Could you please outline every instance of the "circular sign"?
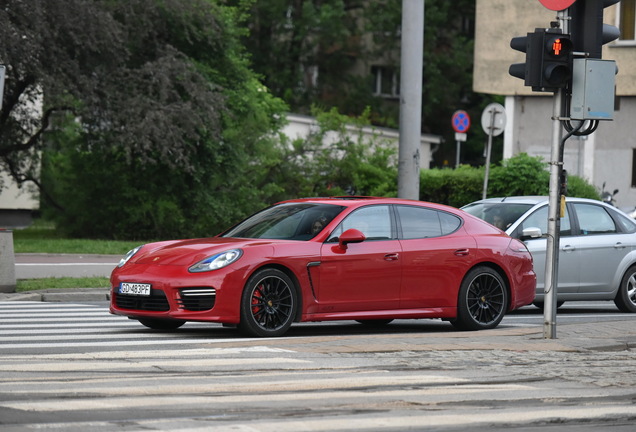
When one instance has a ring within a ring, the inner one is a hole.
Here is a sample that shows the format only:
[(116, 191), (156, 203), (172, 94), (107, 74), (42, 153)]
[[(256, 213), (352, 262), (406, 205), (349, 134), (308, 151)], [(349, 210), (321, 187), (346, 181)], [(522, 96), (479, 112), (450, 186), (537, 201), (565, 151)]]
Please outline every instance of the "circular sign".
[(456, 133), (465, 133), (469, 130), (470, 126), (470, 118), (467, 112), (462, 110), (458, 110), (453, 114), (452, 119), (452, 127)]
[(507, 119), (504, 107), (500, 104), (496, 103), (491, 103), (483, 111), (481, 119), (481, 124), (484, 131), (487, 135), (497, 136), (503, 133)]
[(576, 0), (539, 0), (542, 5), (551, 10), (556, 11), (560, 11), (564, 10), (568, 8), (573, 4), (574, 4)]

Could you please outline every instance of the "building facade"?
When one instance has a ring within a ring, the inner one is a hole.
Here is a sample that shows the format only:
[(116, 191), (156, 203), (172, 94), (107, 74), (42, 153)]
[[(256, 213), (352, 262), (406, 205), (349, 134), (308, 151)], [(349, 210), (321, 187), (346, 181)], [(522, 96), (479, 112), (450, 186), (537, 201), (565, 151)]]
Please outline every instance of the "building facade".
[[(508, 120), (504, 134), (504, 159), (523, 152), (550, 160), (552, 137), (553, 94), (536, 92), (525, 86), (523, 80), (510, 76), (508, 70), (510, 64), (525, 62), (524, 54), (510, 48), (510, 40), (517, 36), (524, 36), (538, 28), (549, 28), (552, 21), (556, 21), (557, 13), (546, 8), (537, 0), (476, 0), (475, 61), (473, 83), (473, 91), (505, 96), (505, 107)], [(621, 35), (619, 39), (603, 46), (603, 59), (615, 60), (619, 71), (616, 77), (616, 94), (613, 121), (601, 121), (597, 131), (587, 137), (573, 137), (566, 141), (564, 152), (564, 167), (568, 172), (585, 178), (600, 190), (605, 186), (606, 190), (620, 190), (616, 197), (617, 207), (628, 208), (636, 207), (636, 133), (633, 129), (636, 124), (636, 0), (621, 0), (618, 4), (605, 8), (604, 22), (620, 27)]]

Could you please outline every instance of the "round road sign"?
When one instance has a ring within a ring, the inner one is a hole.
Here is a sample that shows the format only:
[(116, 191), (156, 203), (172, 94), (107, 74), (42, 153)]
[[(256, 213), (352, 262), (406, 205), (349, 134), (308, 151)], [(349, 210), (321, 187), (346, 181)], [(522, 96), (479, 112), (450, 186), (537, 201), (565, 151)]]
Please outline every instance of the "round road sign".
[(564, 10), (568, 8), (573, 4), (574, 4), (576, 0), (539, 0), (542, 5), (551, 10), (556, 11), (560, 11)]
[(504, 107), (500, 104), (496, 103), (491, 103), (483, 111), (481, 119), (481, 124), (484, 131), (487, 135), (497, 136), (503, 133), (507, 119)]
[(462, 110), (458, 110), (453, 114), (452, 119), (452, 127), (456, 133), (465, 133), (469, 130), (470, 126), (470, 118), (467, 112)]

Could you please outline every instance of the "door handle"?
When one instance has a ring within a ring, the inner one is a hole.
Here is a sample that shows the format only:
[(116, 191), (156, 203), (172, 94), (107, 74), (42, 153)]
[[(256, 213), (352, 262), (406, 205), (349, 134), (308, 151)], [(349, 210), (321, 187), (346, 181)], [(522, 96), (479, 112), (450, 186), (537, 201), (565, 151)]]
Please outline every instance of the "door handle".
[(567, 252), (573, 252), (576, 248), (573, 246), (569, 245), (565, 245), (564, 247), (563, 245), (562, 251)]
[(614, 246), (615, 249), (621, 249), (625, 248), (625, 245), (620, 242), (617, 242)]
[(395, 261), (399, 259), (399, 254), (395, 253), (390, 253), (392, 254), (387, 254), (384, 256), (384, 260), (389, 261)]
[(457, 250), (453, 253), (457, 256), (468, 256), (469, 254), (469, 249), (459, 249), (461, 250)]

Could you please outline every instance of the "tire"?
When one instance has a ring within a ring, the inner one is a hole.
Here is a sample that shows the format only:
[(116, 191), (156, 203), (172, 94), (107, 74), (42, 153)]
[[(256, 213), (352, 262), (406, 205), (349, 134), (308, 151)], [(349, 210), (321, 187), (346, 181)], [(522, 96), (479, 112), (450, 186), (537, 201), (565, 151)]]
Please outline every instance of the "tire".
[(239, 330), (248, 336), (267, 337), (277, 337), (283, 335), (289, 328), (294, 320), (298, 306), (296, 288), (291, 279), (282, 271), (271, 268), (267, 268), (258, 271), (249, 279), (243, 292), (241, 303), (241, 316)]
[(392, 319), (371, 319), (367, 320), (355, 320), (359, 323), (366, 326), (373, 327), (379, 327), (387, 325), (394, 320)]
[(143, 325), (149, 328), (157, 330), (173, 330), (178, 328), (185, 324), (185, 321), (181, 320), (160, 319), (150, 318), (138, 318), (138, 321)]
[(617, 307), (623, 312), (632, 313), (636, 313), (636, 266), (631, 266), (624, 275), (621, 281), (620, 286), (614, 301)]
[(455, 327), (461, 330), (478, 330), (495, 328), (502, 320), (507, 310), (508, 304), (508, 294), (506, 285), (500, 274), (487, 266), (481, 266), (473, 269), (467, 273), (460, 287), (457, 308), (458, 312), (457, 317), (452, 323)]

